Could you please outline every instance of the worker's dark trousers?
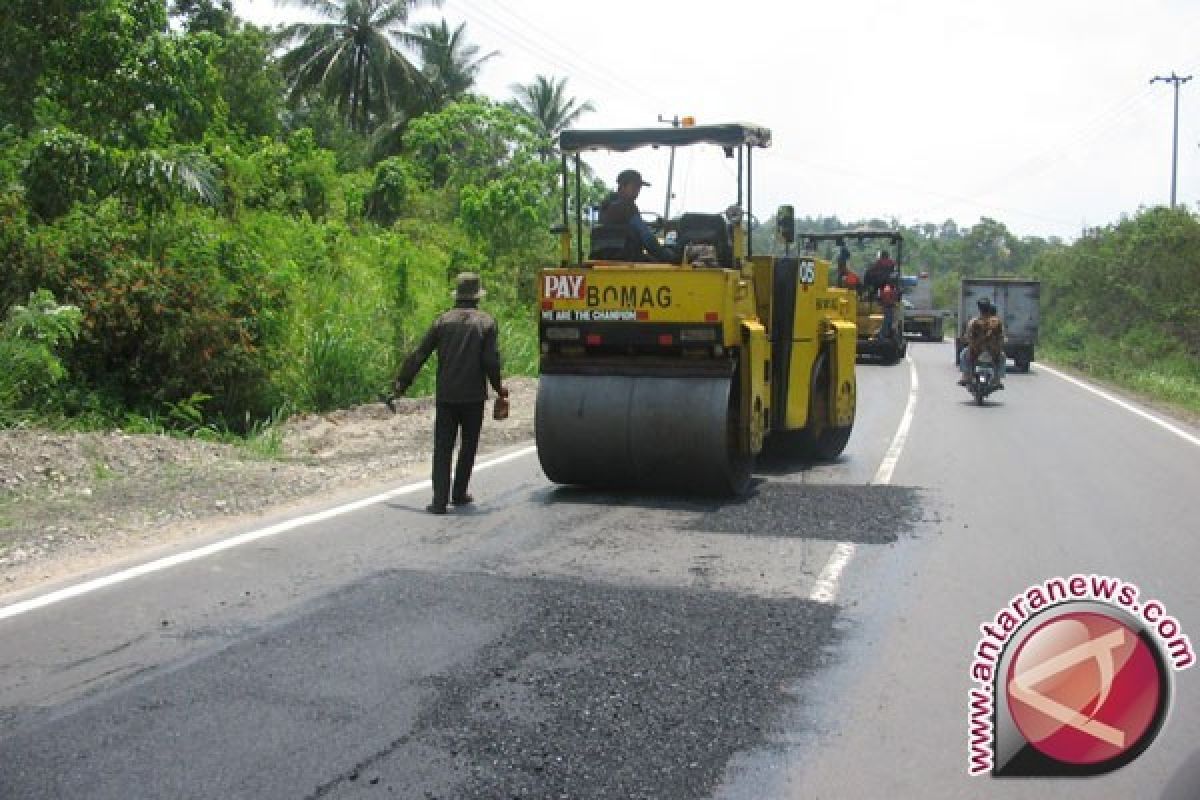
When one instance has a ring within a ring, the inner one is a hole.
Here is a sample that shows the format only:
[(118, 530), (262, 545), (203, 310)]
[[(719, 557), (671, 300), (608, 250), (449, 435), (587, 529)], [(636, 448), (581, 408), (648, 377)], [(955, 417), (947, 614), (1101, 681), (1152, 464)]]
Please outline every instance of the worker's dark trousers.
[[(481, 401), (472, 403), (437, 403), (434, 430), (435, 445), (432, 476), (434, 505), (445, 506), (451, 498), (460, 499), (466, 495), (473, 467), (482, 425), (485, 404)], [(450, 493), (451, 458), (460, 427), (462, 432), (462, 439), (454, 475), (453, 494)]]

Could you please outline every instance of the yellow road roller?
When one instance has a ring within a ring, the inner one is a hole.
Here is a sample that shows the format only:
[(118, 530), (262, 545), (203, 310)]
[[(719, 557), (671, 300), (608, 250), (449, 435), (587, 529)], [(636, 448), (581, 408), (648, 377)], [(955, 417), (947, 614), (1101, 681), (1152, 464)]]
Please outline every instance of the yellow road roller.
[[(858, 356), (876, 359), (886, 365), (894, 365), (906, 356), (907, 342), (904, 335), (906, 312), (903, 295), (914, 283), (902, 274), (904, 259), (904, 239), (901, 232), (888, 229), (857, 228), (817, 233), (801, 233), (799, 237), (803, 252), (816, 252), (822, 245), (829, 246), (839, 243), (854, 244), (859, 252), (867, 250), (867, 260), (859, 266), (854, 287), (857, 293)], [(876, 247), (879, 253), (889, 250), (895, 264), (890, 271), (872, 273), (871, 266), (877, 262)], [(892, 287), (893, 293), (891, 297), (892, 320), (890, 325), (886, 325), (884, 285)]]
[[(751, 242), (753, 153), (770, 145), (771, 131), (758, 125), (731, 124), (619, 130), (571, 130), (561, 133), (563, 196), (562, 263), (538, 274), (540, 378), (535, 417), (537, 452), (547, 478), (563, 485), (739, 495), (748, 489), (756, 456), (767, 445), (818, 459), (836, 459), (848, 441), (856, 411), (854, 292), (829, 287), (829, 263), (807, 255), (790, 255), (795, 217), (785, 205), (777, 216), (778, 233), (785, 246), (784, 256), (754, 255)], [(644, 147), (675, 148), (713, 146), (717, 155), (736, 161), (737, 187), (723, 213), (688, 213), (655, 221), (659, 239), (647, 247), (642, 226), (620, 221), (585, 226), (580, 200), (581, 153), (597, 150), (622, 152)]]

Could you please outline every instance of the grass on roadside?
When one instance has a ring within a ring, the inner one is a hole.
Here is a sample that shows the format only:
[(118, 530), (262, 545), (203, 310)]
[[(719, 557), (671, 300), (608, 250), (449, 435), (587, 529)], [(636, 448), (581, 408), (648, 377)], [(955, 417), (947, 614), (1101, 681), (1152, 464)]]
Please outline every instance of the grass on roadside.
[(1189, 412), (1200, 414), (1200, 360), (1180, 352), (1149, 358), (1140, 358), (1112, 341), (1096, 339), (1081, 346), (1069, 347), (1052, 341), (1039, 346), (1039, 356), (1048, 361), (1077, 369), (1093, 377), (1110, 382), (1122, 388), (1144, 395), (1153, 400), (1177, 406)]

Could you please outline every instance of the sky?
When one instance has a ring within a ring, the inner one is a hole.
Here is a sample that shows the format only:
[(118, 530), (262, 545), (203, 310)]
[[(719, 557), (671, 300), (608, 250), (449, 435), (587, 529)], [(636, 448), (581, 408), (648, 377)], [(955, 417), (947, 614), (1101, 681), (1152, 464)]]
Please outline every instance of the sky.
[[(1021, 236), (1077, 237), (1083, 228), (1107, 225), (1144, 207), (1170, 203), (1174, 90), (1169, 84), (1149, 82), (1154, 76), (1197, 76), (1180, 87), (1177, 201), (1195, 210), (1200, 206), (1200, 3), (1195, 0), (845, 0), (833, 2), (746, 0), (612, 0), (589, 4), (554, 0), (446, 0), (440, 7), (415, 10), (412, 20), (466, 22), (467, 39), (498, 55), (485, 65), (477, 88), (494, 99), (509, 99), (512, 84), (528, 82), (537, 74), (568, 77), (570, 93), (597, 106), (580, 128), (652, 127), (662, 117), (693, 115), (699, 124), (750, 120), (773, 130), (772, 148), (754, 154), (754, 212), (765, 218), (781, 203), (792, 204), (798, 216), (896, 219), (905, 224), (955, 222), (962, 228), (990, 216)], [(735, 167), (716, 148), (688, 148), (677, 155), (672, 215), (681, 210), (720, 211), (736, 197)], [(587, 159), (610, 184), (623, 166), (637, 167), (652, 184), (638, 201), (643, 210), (659, 210), (664, 205), (668, 155), (664, 150)], [(269, 0), (234, 0), (237, 14), (262, 26), (307, 19), (305, 11)]]

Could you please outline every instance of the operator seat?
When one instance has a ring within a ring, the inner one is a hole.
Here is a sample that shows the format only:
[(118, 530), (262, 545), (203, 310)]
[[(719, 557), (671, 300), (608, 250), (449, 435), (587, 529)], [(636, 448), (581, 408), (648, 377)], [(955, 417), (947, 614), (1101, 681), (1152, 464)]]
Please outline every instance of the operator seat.
[(609, 223), (595, 225), (591, 231), (591, 240), (589, 250), (589, 258), (594, 260), (639, 261), (644, 260), (641, 242), (634, 228), (626, 223)]
[(732, 268), (733, 264), (732, 244), (728, 225), (724, 216), (720, 214), (685, 213), (679, 218), (677, 229), (676, 251), (682, 253), (689, 244), (705, 244), (715, 247), (718, 266), (725, 268)]

